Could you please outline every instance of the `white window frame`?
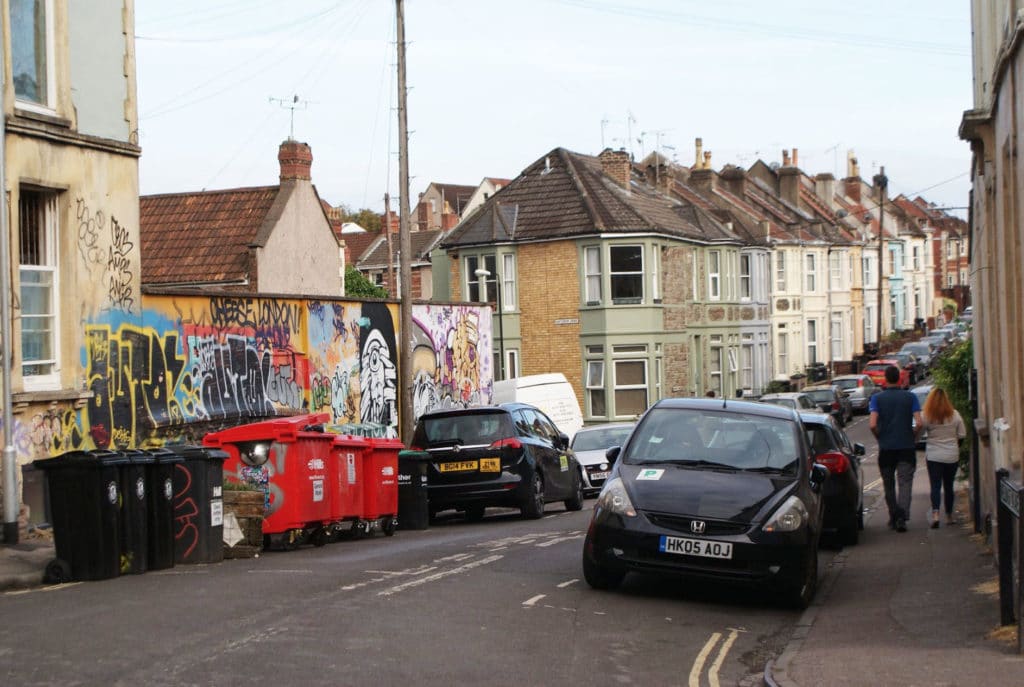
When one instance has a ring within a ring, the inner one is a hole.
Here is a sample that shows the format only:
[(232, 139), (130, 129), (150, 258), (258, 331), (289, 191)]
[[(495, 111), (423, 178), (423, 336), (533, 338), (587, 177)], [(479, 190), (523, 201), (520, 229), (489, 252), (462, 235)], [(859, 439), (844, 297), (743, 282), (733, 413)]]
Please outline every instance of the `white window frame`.
[(507, 312), (516, 310), (516, 259), (514, 254), (508, 253), (502, 254), (501, 289), (502, 287), (502, 310)]
[(871, 257), (866, 255), (862, 257), (863, 285), (864, 288), (874, 288), (878, 285), (875, 282), (873, 275), (873, 261)]
[[(490, 303), (496, 303), (498, 286), (496, 265), (497, 265), (496, 257), (494, 253), (466, 255), (464, 260), (465, 272), (465, 296), (467, 301), (476, 302), (485, 302), (482, 296), (486, 296), (486, 302)], [(476, 269), (479, 269), (481, 265), (491, 273), (489, 278), (485, 279), (486, 293), (481, 293), (480, 282), (475, 273)], [(472, 262), (476, 262), (476, 268), (471, 267)], [(488, 266), (488, 260), (492, 263)]]
[(912, 247), (912, 268), (915, 272), (920, 270), (920, 247), (916, 245)]
[(877, 317), (877, 313), (875, 312), (876, 306), (872, 304), (865, 304), (864, 311), (864, 340), (866, 343), (879, 342), (875, 329)]
[(711, 389), (715, 390), (721, 397), (723, 393), (724, 363), (725, 363), (724, 354), (725, 349), (721, 342), (715, 343), (712, 336), (712, 342), (709, 348), (709, 361), (708, 365), (711, 382)]
[(776, 289), (778, 292), (782, 292), (786, 291), (786, 269), (785, 252), (780, 250), (775, 253), (775, 277)]
[[(587, 391), (587, 399), (588, 409), (592, 417), (608, 417), (608, 399), (605, 387), (605, 372), (606, 368), (604, 358), (600, 359), (591, 359), (586, 361), (587, 366), (585, 384)], [(604, 407), (604, 413), (599, 413), (594, 411), (593, 394), (598, 392), (601, 396)]]
[(653, 301), (658, 302), (661, 298), (659, 262), (660, 264), (660, 247), (656, 244), (652, 246), (651, 255), (651, 292)]
[[(45, 50), (46, 59), (45, 70), (46, 83), (45, 94), (46, 101), (41, 103), (15, 96), (17, 107), (21, 109), (51, 115), (55, 113), (57, 96), (56, 79), (57, 74), (56, 65), (54, 0), (43, 0), (46, 26), (44, 30)], [(13, 55), (10, 56), (13, 70)]]
[(741, 253), (739, 257), (739, 287), (740, 291), (739, 295), (741, 301), (750, 301), (753, 297), (753, 278), (752, 271), (753, 263), (751, 254)]
[(788, 376), (789, 372), (788, 363), (788, 332), (780, 330), (777, 334), (777, 340), (776, 351), (779, 368), (779, 374), (784, 374)]
[(518, 349), (506, 349), (505, 354), (506, 358), (505, 363), (505, 371), (507, 380), (520, 376), (519, 351)]
[(584, 247), (584, 274), (585, 304), (590, 305), (597, 305), (602, 303), (602, 259), (601, 246), (597, 245)]
[[(628, 304), (643, 303), (646, 289), (644, 281), (646, 257), (643, 244), (613, 244), (608, 247), (609, 255), (609, 274), (610, 296), (613, 303)], [(618, 250), (627, 248), (634, 249), (639, 252), (640, 264), (639, 270), (629, 271), (614, 271), (612, 267), (612, 252)], [(614, 290), (614, 284), (616, 277), (639, 277), (640, 292), (639, 296), (621, 297), (616, 297)]]
[[(633, 417), (634, 415), (621, 412), (618, 395), (620, 391), (631, 391), (642, 390), (645, 398), (642, 409), (636, 415), (641, 414), (649, 405), (650, 401), (649, 378), (648, 362), (646, 358), (624, 358), (620, 359), (613, 359), (612, 363), (613, 373), (613, 397), (615, 405), (615, 417)], [(643, 372), (643, 382), (635, 384), (619, 384), (619, 366), (626, 364), (641, 364)]]
[(819, 362), (818, 357), (817, 320), (810, 319), (805, 322), (805, 338), (807, 350), (807, 364), (812, 365)]
[(808, 293), (816, 293), (817, 262), (816, 259), (817, 255), (814, 253), (807, 253), (805, 257), (806, 273), (806, 289)]
[(721, 251), (711, 249), (708, 253), (708, 299), (714, 301), (721, 300)]
[(830, 270), (830, 289), (834, 291), (839, 291), (842, 287), (841, 256), (839, 252), (832, 252), (829, 254)]
[(754, 345), (752, 335), (744, 335), (743, 341), (740, 351), (740, 387), (744, 389), (752, 390), (754, 387), (753, 368), (754, 354)]
[(844, 339), (843, 334), (843, 319), (841, 315), (834, 315), (830, 321), (831, 331), (831, 347), (830, 356), (832, 360), (845, 360), (843, 348)]
[[(24, 391), (54, 390), (60, 388), (60, 372), (61, 368), (59, 300), (60, 284), (57, 246), (59, 229), (58, 200), (57, 193), (39, 190), (22, 189), (19, 204), (19, 232), (22, 255), (26, 248), (26, 216), (30, 210), (40, 212), (37, 229), (42, 233), (41, 240), (42, 246), (38, 246), (38, 263), (23, 263), (19, 254), (19, 279), (21, 302), (21, 368)], [(26, 331), (34, 331), (32, 326), (35, 320), (44, 320), (50, 327), (49, 340), (50, 358), (26, 359), (28, 348), (24, 340)], [(37, 300), (27, 295), (26, 289), (44, 288), (48, 280), (49, 286), (47, 312), (35, 313), (28, 312), (29, 304)], [(48, 371), (40, 374), (29, 373), (27, 369), (39, 366), (47, 367)], [(34, 208), (27, 208), (29, 195), (40, 200)]]

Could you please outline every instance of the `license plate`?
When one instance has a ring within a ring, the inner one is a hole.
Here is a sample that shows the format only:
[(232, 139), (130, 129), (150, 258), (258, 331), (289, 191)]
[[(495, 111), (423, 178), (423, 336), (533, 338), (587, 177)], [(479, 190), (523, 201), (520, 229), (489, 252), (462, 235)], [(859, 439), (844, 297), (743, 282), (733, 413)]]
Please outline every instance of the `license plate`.
[(476, 471), (478, 468), (478, 461), (464, 461), (440, 463), (438, 467), (440, 472), (457, 472)]
[(591, 472), (589, 476), (590, 476), (591, 481), (602, 480), (606, 480), (610, 472)]
[(482, 458), (479, 462), (479, 470), (482, 472), (501, 472), (500, 458)]
[(732, 544), (728, 542), (665, 536), (660, 536), (659, 552), (721, 559), (732, 559)]

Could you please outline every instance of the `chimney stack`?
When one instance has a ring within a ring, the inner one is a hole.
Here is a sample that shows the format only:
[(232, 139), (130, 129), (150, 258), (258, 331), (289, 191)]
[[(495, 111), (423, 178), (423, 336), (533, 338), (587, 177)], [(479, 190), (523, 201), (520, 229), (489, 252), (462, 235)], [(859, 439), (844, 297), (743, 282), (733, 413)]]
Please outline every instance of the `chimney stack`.
[(626, 191), (630, 191), (630, 185), (632, 166), (629, 153), (624, 150), (615, 151), (609, 148), (602, 151), (598, 157), (602, 167), (603, 173), (615, 182)]
[(721, 171), (720, 176), (726, 187), (730, 192), (742, 198), (746, 195), (747, 189), (747, 172), (741, 167), (731, 165), (727, 165)]
[(293, 180), (300, 180), (311, 181), (312, 154), (311, 149), (306, 143), (299, 142), (292, 139), (288, 139), (280, 145), (278, 158), (280, 165), (280, 181)]
[(791, 163), (790, 162), (790, 154), (788, 149), (784, 149), (782, 152), (782, 167), (789, 167)]
[(835, 205), (834, 197), (835, 193), (835, 179), (833, 175), (829, 173), (821, 173), (815, 176), (815, 193), (819, 199), (826, 203), (830, 209), (834, 209)]
[(798, 149), (793, 147), (792, 152), (792, 165), (795, 167), (799, 167), (798, 158)]
[(703, 160), (702, 145), (702, 138), (699, 137), (695, 139), (695, 158), (694, 169), (702, 169)]
[(859, 177), (860, 175), (858, 161), (853, 150), (849, 150), (847, 157), (848, 168), (847, 177)]

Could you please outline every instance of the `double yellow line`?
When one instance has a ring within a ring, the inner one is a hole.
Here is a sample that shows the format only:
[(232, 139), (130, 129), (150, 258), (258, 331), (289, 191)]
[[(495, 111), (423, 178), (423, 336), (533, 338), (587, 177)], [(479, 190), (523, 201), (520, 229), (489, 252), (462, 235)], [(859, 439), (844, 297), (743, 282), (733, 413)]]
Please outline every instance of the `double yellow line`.
[[(696, 658), (689, 674), (688, 687), (700, 687), (700, 679), (705, 664), (722, 638), (722, 632), (713, 632)], [(711, 687), (720, 687), (718, 673), (739, 633), (746, 631), (740, 628), (728, 628), (728, 635), (719, 648), (716, 656), (708, 669), (708, 682)]]

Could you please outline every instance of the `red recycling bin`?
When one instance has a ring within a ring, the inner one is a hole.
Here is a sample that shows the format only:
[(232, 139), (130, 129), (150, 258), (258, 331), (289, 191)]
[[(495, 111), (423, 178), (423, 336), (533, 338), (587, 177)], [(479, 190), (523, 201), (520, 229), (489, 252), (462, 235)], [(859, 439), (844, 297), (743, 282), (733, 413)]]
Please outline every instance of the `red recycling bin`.
[(398, 455), (405, 447), (399, 439), (368, 438), (369, 449), (364, 454), (364, 464), (363, 517), (369, 521), (378, 521), (386, 535), (390, 536), (394, 533), (397, 523), (397, 514), (398, 492), (397, 486), (398, 464)]
[(263, 533), (270, 543), (290, 547), (312, 540), (316, 545), (326, 543), (333, 532), (335, 517), (336, 472), (332, 452), (336, 436), (323, 432), (323, 425), (331, 419), (327, 413), (285, 417), (231, 428), (206, 435), (203, 444), (222, 448), (230, 456), (224, 463), (225, 480), (252, 484), (263, 488), (266, 494)]
[(334, 435), (334, 443), (332, 447), (333, 485), (333, 500), (334, 516), (337, 521), (362, 520), (364, 511), (363, 477), (364, 473), (364, 455), (369, 451), (369, 443), (366, 438), (350, 435)]

